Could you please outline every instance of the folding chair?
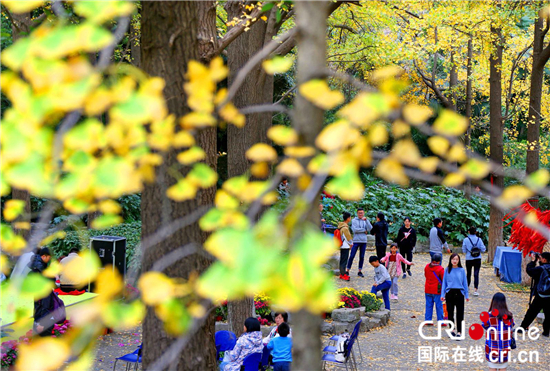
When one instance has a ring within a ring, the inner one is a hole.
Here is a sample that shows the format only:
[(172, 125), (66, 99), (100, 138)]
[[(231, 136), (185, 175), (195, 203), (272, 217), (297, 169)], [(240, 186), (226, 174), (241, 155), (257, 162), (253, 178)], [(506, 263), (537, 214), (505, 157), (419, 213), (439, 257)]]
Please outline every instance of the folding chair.
[[(323, 366), (323, 370), (326, 370), (326, 362), (331, 363), (340, 368), (345, 368), (346, 371), (350, 370), (357, 370), (357, 364), (354, 357), (353, 352), (353, 346), (357, 337), (350, 337), (347, 349), (344, 362), (337, 361), (335, 358), (335, 354), (331, 353), (326, 354), (322, 356)], [(349, 364), (349, 369), (348, 367)]]
[(116, 367), (117, 361), (121, 361), (126, 362), (126, 366), (125, 370), (127, 371), (131, 370), (131, 364), (134, 364), (134, 370), (138, 370), (138, 365), (142, 362), (142, 358), (141, 353), (142, 345), (140, 344), (139, 346), (133, 353), (127, 354), (121, 357), (116, 358), (114, 363), (113, 370), (114, 371)]
[(263, 353), (252, 353), (245, 357), (243, 361), (243, 365), (241, 368), (242, 371), (258, 371), (259, 369)]
[[(359, 320), (359, 321), (355, 326), (350, 336), (350, 339), (354, 337), (356, 340), (357, 338), (360, 330), (360, 326), (363, 320)], [(330, 353), (335, 353), (337, 349), (336, 350), (336, 345), (328, 345), (323, 350), (323, 352)], [(359, 342), (357, 342), (357, 346), (358, 352), (360, 356), (360, 361), (357, 363), (362, 365), (363, 361), (362, 353)], [(336, 344), (339, 338), (339, 335), (335, 335), (328, 339), (335, 342), (335, 344)]]
[(232, 350), (235, 346), (237, 340), (236, 336), (233, 332), (229, 331), (222, 330), (215, 333), (215, 343), (217, 354), (217, 359), (220, 360), (220, 353), (225, 351)]

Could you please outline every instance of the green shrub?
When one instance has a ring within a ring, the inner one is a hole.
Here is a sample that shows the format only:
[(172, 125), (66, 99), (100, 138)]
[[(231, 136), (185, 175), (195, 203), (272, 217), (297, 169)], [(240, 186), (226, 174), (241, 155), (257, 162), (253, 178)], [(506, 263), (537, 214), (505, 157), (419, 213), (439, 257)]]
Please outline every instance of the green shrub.
[[(450, 242), (454, 244), (461, 244), (467, 233), (467, 229), (474, 224), (482, 234), (482, 239), (487, 243), (487, 232), (489, 225), (489, 202), (485, 199), (474, 195), (468, 200), (460, 190), (438, 186), (427, 188), (403, 188), (371, 180), (366, 187), (365, 196), (361, 201), (353, 202), (344, 201), (338, 198), (324, 200), (325, 208), (323, 212), (328, 223), (335, 225), (339, 222), (343, 211), (347, 211), (355, 215), (356, 208), (363, 207), (367, 218), (373, 223), (376, 219), (376, 214), (380, 211), (384, 213), (389, 224), (389, 238), (394, 240), (405, 216), (409, 216), (417, 233), (419, 242), (426, 242), (434, 218), (439, 217), (443, 219), (444, 223), (443, 228)], [(285, 202), (281, 199), (276, 207), (281, 209)]]
[(365, 311), (368, 312), (375, 312), (379, 310), (382, 306), (383, 302), (382, 300), (377, 298), (376, 295), (367, 291), (361, 291), (360, 295), (361, 297), (361, 306), (365, 307)]
[(127, 238), (126, 245), (126, 255), (127, 267), (137, 263), (133, 261), (134, 252), (140, 242), (141, 232), (141, 222), (133, 222), (131, 223), (124, 223), (108, 229), (100, 230), (89, 230), (82, 228), (70, 231), (66, 231), (66, 237), (63, 239), (59, 239), (54, 241), (48, 245), (56, 258), (67, 255), (72, 248), (76, 248), (80, 250), (90, 247), (90, 237), (105, 235), (123, 237)]

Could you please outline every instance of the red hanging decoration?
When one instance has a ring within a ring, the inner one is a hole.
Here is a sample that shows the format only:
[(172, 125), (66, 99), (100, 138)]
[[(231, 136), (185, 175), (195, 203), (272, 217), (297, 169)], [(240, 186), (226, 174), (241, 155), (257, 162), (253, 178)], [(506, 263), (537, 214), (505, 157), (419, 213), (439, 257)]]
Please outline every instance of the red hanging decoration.
[(526, 202), (504, 217), (503, 221), (509, 221), (507, 225), (512, 224), (512, 231), (509, 241), (513, 247), (522, 252), (524, 257), (531, 251), (541, 253), (543, 250), (544, 246), (548, 241), (546, 238), (536, 231), (523, 224), (519, 216), (521, 215), (525, 216), (530, 212), (535, 212), (538, 222), (546, 226), (550, 226), (550, 211), (541, 212), (540, 209), (536, 209), (527, 202)]

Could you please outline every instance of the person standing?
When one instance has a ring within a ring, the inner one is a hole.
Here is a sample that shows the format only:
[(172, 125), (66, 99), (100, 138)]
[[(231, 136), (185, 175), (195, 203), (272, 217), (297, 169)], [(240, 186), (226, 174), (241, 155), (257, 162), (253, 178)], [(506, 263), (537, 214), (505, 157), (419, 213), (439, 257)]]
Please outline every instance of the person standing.
[(338, 228), (340, 232), (342, 243), (340, 247), (340, 262), (339, 266), (340, 270), (340, 274), (339, 278), (346, 281), (350, 281), (350, 278), (347, 269), (346, 271), (349, 256), (349, 252), (352, 242), (352, 237), (350, 233), (348, 224), (350, 223), (351, 219), (351, 214), (348, 212), (343, 212), (343, 221), (339, 223)]
[(455, 323), (455, 307), (456, 309), (456, 332), (452, 331), (452, 339), (457, 340), (456, 336), (460, 337), (463, 332), (464, 308), (465, 305), (464, 300), (469, 301), (469, 296), (467, 282), (466, 273), (460, 262), (460, 256), (454, 252), (450, 257), (449, 264), (444, 274), (441, 292), (441, 301), (446, 301), (447, 305), (449, 321)]
[(362, 269), (363, 267), (367, 241), (367, 236), (373, 227), (364, 215), (364, 209), (360, 207), (357, 211), (357, 216), (352, 221), (351, 227), (353, 234), (353, 244), (347, 266), (347, 274), (349, 277), (349, 272), (358, 249), (360, 252), (359, 257), (358, 276), (363, 277)]
[(443, 248), (446, 248), (447, 252), (451, 253), (445, 238), (443, 231), (441, 230), (442, 224), (442, 220), (439, 218), (435, 218), (433, 221), (433, 225), (434, 225), (430, 231), (429, 239), (430, 243), (430, 254), (433, 259), (434, 254), (439, 254), (443, 255)]
[(373, 226), (371, 232), (375, 237), (375, 242), (376, 252), (379, 259), (381, 259), (386, 255), (386, 251), (388, 243), (387, 244), (387, 239), (389, 228), (388, 224), (385, 219), (385, 215), (380, 211), (377, 215), (377, 222)]
[(476, 235), (476, 227), (470, 227), (468, 236), (464, 239), (462, 248), (463, 252), (466, 256), (466, 266), (468, 287), (470, 286), (472, 269), (473, 267), (474, 277), (474, 286), (475, 290), (473, 296), (479, 296), (478, 288), (479, 286), (479, 274), (481, 266), (481, 253), (486, 251), (486, 248), (481, 238)]
[(487, 321), (482, 321), (482, 326), (487, 332), (485, 347), (486, 359), (488, 364), (489, 370), (506, 370), (510, 353), (512, 346), (512, 340), (514, 324), (513, 314), (508, 309), (505, 295), (501, 293), (494, 294), (489, 308)]
[[(411, 221), (409, 217), (405, 217), (403, 226), (400, 229), (397, 236), (397, 243), (399, 248), (400, 254), (404, 257), (410, 262), (412, 262), (413, 256), (413, 250), (415, 247), (417, 241), (417, 237), (415, 229), (411, 225)], [(405, 279), (407, 272), (409, 276), (412, 276), (410, 265), (406, 265), (405, 263), (402, 263), (403, 279)]]
[(432, 259), (432, 262), (427, 264), (424, 270), (426, 280), (425, 285), (425, 298), (426, 302), (425, 313), (425, 321), (431, 322), (433, 325), (432, 317), (433, 319), (433, 307), (435, 303), (437, 320), (440, 321), (444, 320), (444, 315), (443, 304), (440, 299), (443, 279), (445, 270), (441, 265), (442, 256), (439, 254), (435, 254)]
[[(544, 252), (541, 254), (531, 254), (532, 261), (527, 265), (526, 270), (527, 274), (533, 278), (534, 284), (532, 291), (533, 300), (530, 302), (529, 307), (520, 326), (521, 327), (526, 330), (542, 310), (544, 312), (543, 331), (542, 336), (546, 337), (550, 337), (550, 293), (544, 292), (540, 290), (549, 287), (550, 283), (550, 252)], [(540, 255), (540, 264), (537, 268), (536, 264), (537, 260), (539, 260)]]

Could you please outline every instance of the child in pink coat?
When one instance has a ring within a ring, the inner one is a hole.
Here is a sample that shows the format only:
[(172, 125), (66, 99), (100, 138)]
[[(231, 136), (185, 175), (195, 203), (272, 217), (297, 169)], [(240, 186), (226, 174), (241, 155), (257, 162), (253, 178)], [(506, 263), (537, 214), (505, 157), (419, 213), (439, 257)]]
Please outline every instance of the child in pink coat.
[(386, 256), (379, 260), (384, 263), (390, 275), (392, 284), (390, 290), (390, 299), (398, 300), (398, 280), (402, 273), (401, 263), (403, 263), (410, 266), (415, 264), (414, 263), (407, 261), (401, 254), (397, 252), (398, 248), (397, 243), (392, 243), (390, 247), (390, 252), (386, 253)]

